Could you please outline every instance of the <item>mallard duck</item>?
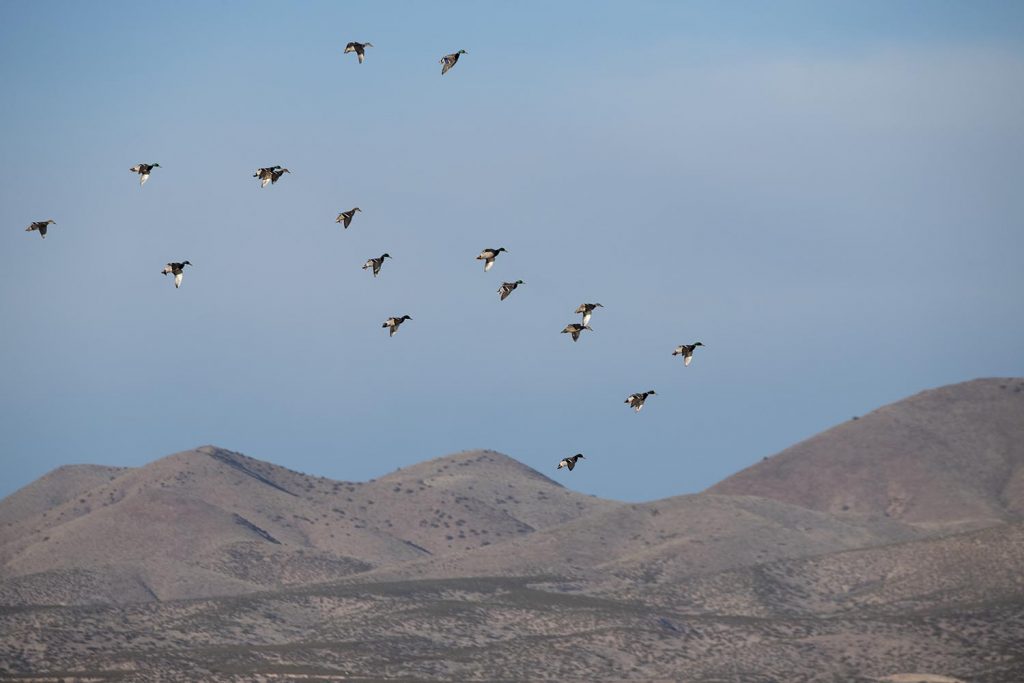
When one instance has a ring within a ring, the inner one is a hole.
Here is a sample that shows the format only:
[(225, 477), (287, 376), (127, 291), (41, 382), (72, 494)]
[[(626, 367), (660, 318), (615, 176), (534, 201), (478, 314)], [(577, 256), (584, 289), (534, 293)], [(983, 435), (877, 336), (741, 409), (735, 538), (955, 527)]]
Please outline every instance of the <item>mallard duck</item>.
[(400, 317), (393, 317), (389, 318), (383, 323), (382, 327), (389, 328), (389, 336), (393, 337), (397, 331), (399, 326), (406, 320), (411, 320), (412, 318), (406, 314)]
[(140, 163), (130, 168), (130, 171), (139, 174), (140, 178), (140, 187), (144, 185), (149, 178), (152, 169), (160, 167), (159, 163), (148, 164)]
[(485, 260), (484, 269), (485, 272), (489, 271), (494, 264), (494, 260), (499, 253), (508, 251), (504, 247), (495, 249), (489, 248), (484, 249), (476, 258), (478, 260)]
[(51, 219), (49, 220), (32, 222), (24, 231), (39, 231), (41, 238), (45, 239), (49, 224), (57, 224)]
[(345, 54), (353, 52), (357, 53), (358, 62), (362, 64), (365, 57), (364, 50), (368, 47), (373, 47), (372, 43), (366, 42), (368, 43), (349, 42), (344, 49)]
[(373, 276), (376, 277), (379, 273), (383, 263), (383, 260), (387, 258), (391, 258), (388, 253), (384, 253), (378, 258), (372, 258), (368, 259), (361, 269), (367, 269), (372, 268)]
[(588, 330), (593, 331), (589, 325), (571, 323), (562, 330), (562, 333), (570, 333), (574, 342), (578, 341), (579, 336), (583, 330)]
[(700, 341), (687, 345), (686, 344), (678, 346), (672, 353), (673, 356), (678, 355), (682, 355), (683, 357), (684, 366), (689, 366), (691, 362), (695, 347), (704, 346)]
[(446, 74), (457, 62), (461, 54), (468, 54), (468, 52), (464, 50), (458, 50), (460, 51), (442, 57), (439, 63), (442, 64), (442, 75)]
[(654, 390), (632, 394), (624, 401), (637, 412), (641, 410), (647, 397), (651, 395), (657, 395)]
[(514, 282), (504, 282), (498, 290), (497, 290), (500, 295), (500, 300), (504, 300), (521, 284), (525, 284), (521, 279)]
[(356, 207), (346, 212), (339, 213), (336, 219), (336, 223), (343, 223), (343, 228), (347, 229), (352, 221), (356, 212), (361, 212), (360, 207)]
[(186, 265), (190, 266), (192, 265), (188, 260), (181, 262), (172, 262), (167, 264), (161, 272), (163, 275), (172, 274), (174, 275), (174, 282), (175, 288), (179, 288), (183, 278), (184, 269)]
[(576, 309), (575, 313), (583, 314), (582, 323), (584, 326), (588, 325), (595, 307), (604, 307), (599, 303), (583, 303)]
[(265, 187), (269, 183), (276, 183), (284, 173), (290, 173), (289, 169), (278, 166), (272, 166), (258, 169), (254, 176), (260, 179), (261, 187)]
[(559, 463), (556, 469), (568, 468), (569, 471), (572, 471), (576, 465), (578, 459), (585, 459), (585, 456), (581, 453), (576, 454), (562, 459)]

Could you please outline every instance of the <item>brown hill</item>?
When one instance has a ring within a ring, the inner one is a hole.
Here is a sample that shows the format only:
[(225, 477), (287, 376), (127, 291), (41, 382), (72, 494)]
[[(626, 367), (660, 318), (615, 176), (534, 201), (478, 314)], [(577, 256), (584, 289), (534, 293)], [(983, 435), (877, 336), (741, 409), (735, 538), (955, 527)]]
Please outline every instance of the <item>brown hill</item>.
[(314, 585), (243, 596), (122, 606), (34, 608), (0, 611), (0, 680), (50, 680), (58, 678), (99, 681), (197, 680), (207, 681), (402, 680), (712, 681), (746, 683), (780, 681), (909, 682), (966, 681), (992, 683), (1024, 680), (1024, 602), (1017, 570), (1024, 561), (1023, 526), (1003, 524), (980, 532), (795, 560), (784, 560), (633, 591), (576, 581), (569, 590), (555, 577), (481, 577)]
[(12, 603), (41, 602), (125, 601), (195, 597), (244, 592), (288, 584), (330, 580), (376, 566), (493, 543), (532, 533), (541, 526), (617, 505), (572, 492), (508, 457), (488, 451), (464, 453), (434, 460), (369, 483), (340, 482), (306, 475), (212, 446), (172, 455), (62, 498), (55, 506), (11, 522), (1, 519), (6, 541), (0, 548), (0, 597)]
[(52, 508), (60, 505), (91, 489), (124, 473), (129, 468), (124, 468), (95, 465), (67, 465), (55, 469), (4, 498), (0, 500), (0, 545), (9, 540), (9, 536), (16, 535), (13, 529), (16, 523), (28, 518), (43, 514)]
[(889, 519), (848, 516), (844, 518), (757, 497), (696, 494), (673, 497), (643, 504), (625, 505), (580, 517), (502, 545), (476, 548), (464, 552), (388, 566), (370, 573), (363, 579), (440, 578), (455, 576), (516, 576), (549, 574), (584, 579), (608, 575), (647, 585), (784, 558), (808, 556), (922, 537), (922, 531)]
[[(865, 548), (806, 558), (789, 559), (746, 567), (671, 585), (666, 584), (645, 595), (646, 599), (702, 612), (757, 616), (786, 615), (792, 616), (893, 615), (955, 609), (987, 603), (1003, 602), (1010, 604), (1024, 600), (1024, 578), (1019, 570), (1024, 564), (1024, 523), (1011, 523), (950, 536)], [(625, 595), (639, 595), (628, 589)]]
[(702, 493), (629, 506), (579, 495), (500, 453), (473, 451), (428, 461), (367, 483), (331, 482), (209, 446), (180, 453), (133, 470), (74, 469), (54, 472), (0, 503), (0, 606), (0, 680), (171, 680), (712, 680), (750, 683), (787, 680), (1004, 682), (1024, 679), (1024, 579), (1024, 548), (1022, 444), (1024, 380), (983, 380), (926, 392), (815, 437)]
[(925, 527), (975, 528), (1024, 517), (1024, 378), (977, 380), (926, 391), (814, 436), (728, 478), (707, 490), (713, 493), (761, 496), (831, 513), (879, 514)]

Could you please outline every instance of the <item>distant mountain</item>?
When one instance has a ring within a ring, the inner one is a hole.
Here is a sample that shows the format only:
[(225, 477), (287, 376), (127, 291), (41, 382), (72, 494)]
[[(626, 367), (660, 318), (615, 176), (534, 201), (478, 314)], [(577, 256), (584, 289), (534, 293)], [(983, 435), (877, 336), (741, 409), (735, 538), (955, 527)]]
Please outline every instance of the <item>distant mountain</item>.
[(95, 465), (66, 465), (51, 471), (25, 487), (0, 500), (0, 545), (7, 541), (9, 531), (18, 522), (42, 514), (53, 508), (71, 500), (81, 494), (124, 473), (129, 468), (124, 468)]
[(54, 472), (3, 501), (12, 519), (0, 518), (0, 601), (42, 603), (117, 602), (233, 594), (299, 583), (329, 580), (382, 565), (499, 542), (618, 504), (575, 493), (508, 457), (488, 451), (475, 451), (433, 460), (368, 483), (343, 482), (310, 476), (210, 446), (169, 456), (140, 468), (115, 472), (88, 470), (88, 475)]
[(927, 528), (974, 528), (1024, 518), (1024, 378), (977, 380), (926, 391), (830, 429), (734, 475), (707, 490), (718, 494), (759, 496), (840, 515), (848, 513), (881, 515)]
[(698, 680), (755, 683), (795, 680), (999, 683), (1024, 680), (1024, 520), (1024, 379), (976, 381), (924, 392), (822, 433), (724, 481), (708, 492), (628, 505), (576, 493), (511, 458), (491, 451), (472, 451), (430, 460), (363, 484), (314, 477), (211, 446), (178, 453), (133, 470), (84, 465), (58, 469), (0, 502), (0, 680), (487, 680)]

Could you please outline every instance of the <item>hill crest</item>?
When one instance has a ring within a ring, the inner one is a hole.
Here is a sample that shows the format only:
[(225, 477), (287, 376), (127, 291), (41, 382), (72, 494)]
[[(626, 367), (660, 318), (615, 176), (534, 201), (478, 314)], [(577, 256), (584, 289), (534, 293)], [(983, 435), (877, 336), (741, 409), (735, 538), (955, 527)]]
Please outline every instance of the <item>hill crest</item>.
[(755, 495), (836, 514), (852, 513), (881, 515), (926, 527), (974, 528), (1021, 519), (1024, 514), (1024, 379), (1018, 378), (975, 380), (924, 391), (822, 432), (738, 473), (709, 488), (708, 492), (733, 495)]

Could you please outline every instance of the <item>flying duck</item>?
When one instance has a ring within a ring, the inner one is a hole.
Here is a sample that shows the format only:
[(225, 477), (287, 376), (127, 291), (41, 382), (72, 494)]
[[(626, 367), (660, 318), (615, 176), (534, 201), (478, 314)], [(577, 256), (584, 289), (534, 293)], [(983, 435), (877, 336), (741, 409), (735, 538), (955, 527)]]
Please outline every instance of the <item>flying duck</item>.
[(382, 327), (389, 328), (389, 336), (392, 338), (397, 331), (399, 326), (406, 320), (411, 320), (412, 318), (406, 314), (400, 317), (390, 317), (383, 323)]
[(583, 330), (588, 330), (593, 331), (589, 325), (578, 324), (576, 323), (571, 323), (562, 330), (562, 333), (570, 333), (574, 342), (578, 341), (579, 336)]
[(504, 282), (498, 290), (497, 290), (500, 295), (500, 300), (504, 300), (521, 284), (525, 284), (521, 279), (514, 282)]
[(699, 341), (692, 344), (686, 344), (678, 346), (672, 353), (673, 356), (678, 355), (683, 355), (684, 366), (689, 366), (691, 362), (694, 351), (698, 346), (703, 346), (702, 342)]
[(173, 272), (175, 288), (179, 288), (183, 278), (184, 269), (186, 265), (191, 266), (192, 264), (187, 260), (183, 262), (172, 262), (167, 264), (162, 271), (162, 275), (172, 274)]
[(442, 57), (439, 63), (442, 64), (442, 76), (457, 63), (461, 54), (469, 54), (464, 50), (458, 50), (460, 51)]
[(657, 395), (654, 390), (632, 394), (624, 401), (637, 412), (641, 410), (647, 397), (651, 395)]
[(369, 258), (362, 267), (364, 270), (372, 267), (373, 276), (376, 277), (379, 273), (385, 258), (391, 258), (388, 253), (384, 253), (378, 258)]
[(336, 219), (336, 223), (343, 223), (343, 228), (347, 229), (352, 221), (356, 212), (361, 212), (360, 207), (356, 207), (346, 212), (339, 213)]
[(290, 173), (289, 169), (278, 166), (273, 166), (271, 167), (259, 168), (253, 176), (260, 179), (261, 187), (265, 187), (269, 183), (276, 183), (284, 173)]
[(45, 239), (49, 224), (57, 224), (51, 219), (49, 220), (32, 222), (24, 231), (34, 231), (39, 230), (41, 238)]
[(584, 326), (588, 325), (595, 307), (604, 307), (599, 303), (583, 303), (577, 308), (575, 312), (583, 315), (582, 322)]
[(489, 271), (493, 265), (496, 257), (499, 253), (508, 251), (504, 247), (495, 249), (490, 247), (485, 249), (475, 258), (478, 260), (485, 260), (484, 269), (485, 272)]
[(578, 459), (585, 459), (585, 456), (581, 453), (577, 454), (564, 458), (559, 462), (557, 469), (568, 468), (569, 471), (572, 471), (576, 465)]
[(358, 61), (361, 65), (365, 58), (364, 49), (367, 47), (373, 47), (372, 43), (361, 43), (352, 41), (347, 44), (344, 50), (345, 54), (353, 52), (357, 54)]
[(139, 174), (140, 178), (140, 188), (148, 180), (152, 169), (160, 167), (159, 163), (148, 164), (140, 163), (130, 168), (130, 171)]

